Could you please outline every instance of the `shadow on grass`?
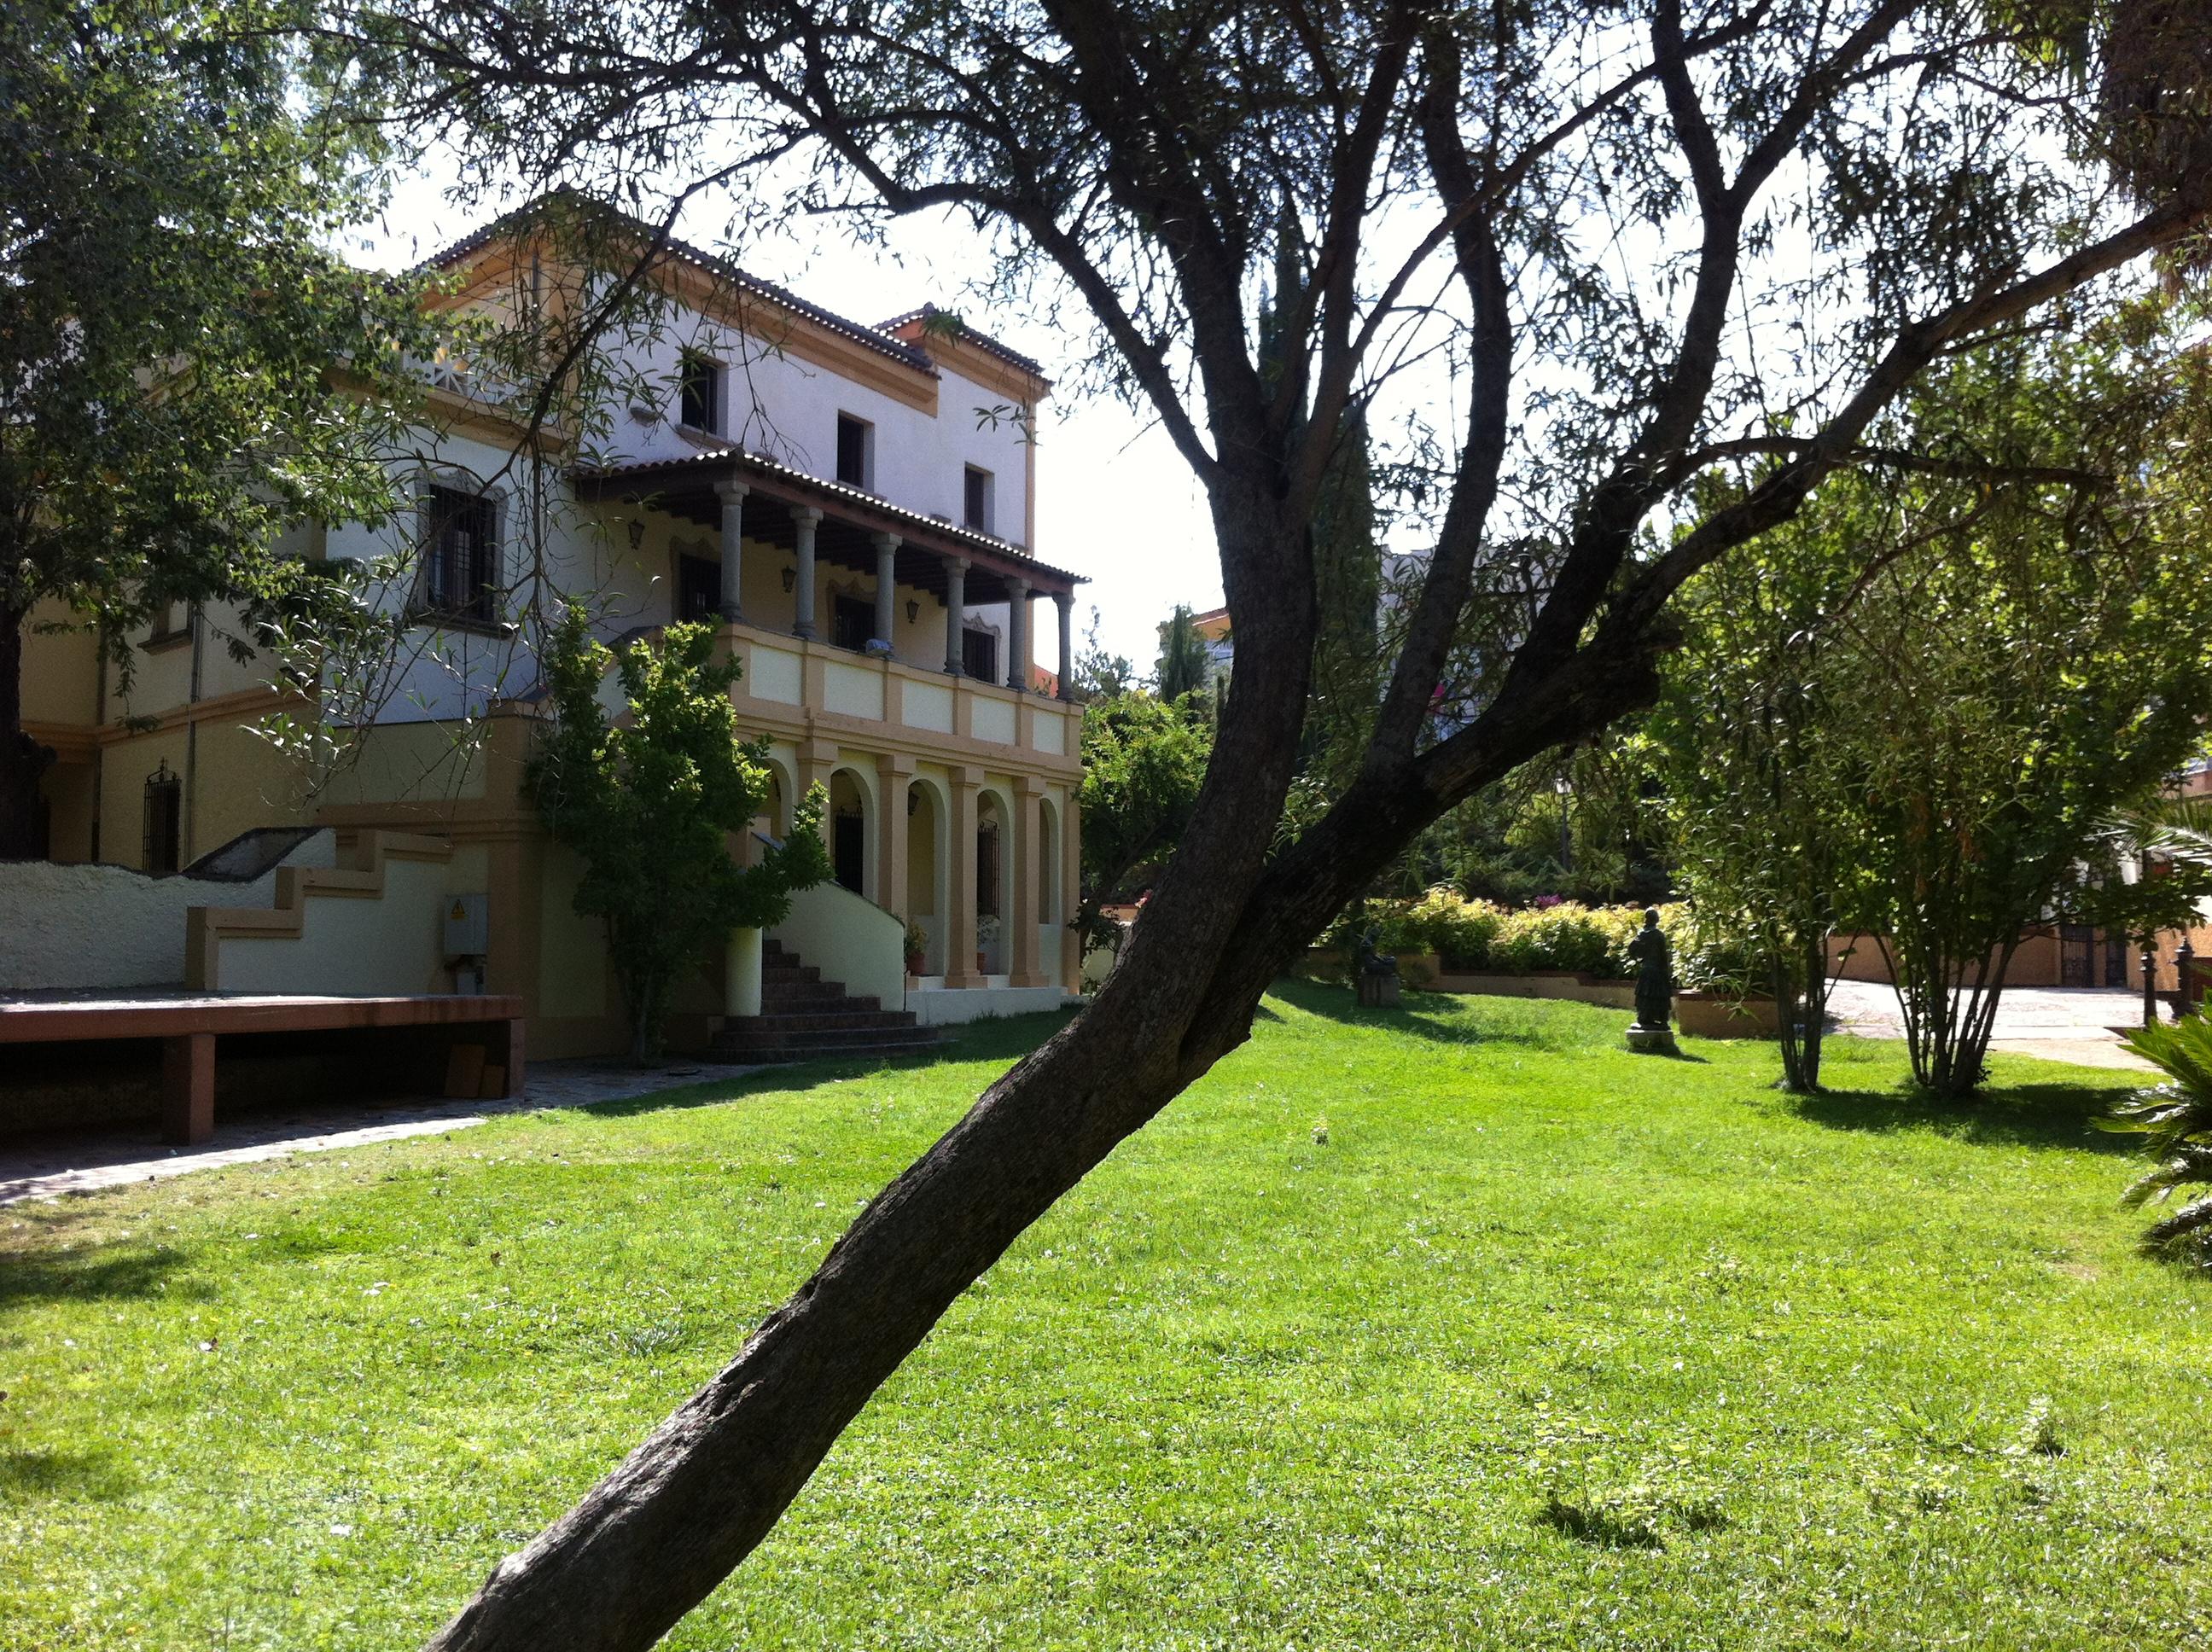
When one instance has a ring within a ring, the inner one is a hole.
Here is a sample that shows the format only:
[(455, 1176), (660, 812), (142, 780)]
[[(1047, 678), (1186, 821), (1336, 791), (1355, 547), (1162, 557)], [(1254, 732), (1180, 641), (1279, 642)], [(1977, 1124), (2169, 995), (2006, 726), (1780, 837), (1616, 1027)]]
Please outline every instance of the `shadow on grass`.
[(110, 1453), (44, 1450), (0, 1451), (0, 1501), (60, 1496), (97, 1501), (112, 1501), (125, 1497), (132, 1490), (129, 1478), (120, 1471)]
[(1879, 1133), (1921, 1128), (1976, 1145), (2058, 1147), (2125, 1157), (2140, 1152), (2140, 1139), (2099, 1130), (2093, 1121), (2109, 1112), (2116, 1093), (2110, 1088), (2063, 1084), (2028, 1084), (1991, 1087), (1973, 1100), (1951, 1101), (1911, 1091), (1828, 1090), (1814, 1096), (1786, 1097), (1787, 1104), (1802, 1117), (1829, 1127)]
[[(1552, 1051), (1568, 1051), (1602, 1045), (1609, 1028), (1601, 1032), (1575, 1017), (1513, 1019), (1506, 1005), (1576, 1010), (1597, 1007), (1552, 1000), (1498, 998), (1480, 999), (1483, 1007), (1476, 1010), (1474, 996), (1408, 992), (1398, 1008), (1359, 1007), (1350, 987), (1287, 976), (1278, 980), (1270, 989), (1272, 994), (1303, 1011), (1344, 1024), (1401, 1032), (1436, 1042), (1462, 1046), (1510, 1044)], [(1426, 1008), (1426, 1003), (1452, 1005), (1455, 1012), (1439, 1016)]]
[(581, 1104), (580, 1110), (600, 1118), (621, 1118), (666, 1109), (723, 1103), (757, 1096), (811, 1089), (878, 1072), (901, 1071), (923, 1072), (949, 1064), (993, 1063), (1009, 1066), (1042, 1043), (1069, 1019), (1075, 1011), (1055, 1011), (973, 1022), (954, 1029), (954, 1036), (934, 1050), (885, 1059), (860, 1050), (849, 1056), (827, 1057), (718, 1075), (710, 1066), (696, 1080), (645, 1095)]
[(102, 1247), (58, 1254), (0, 1252), (0, 1315), (16, 1306), (33, 1302), (146, 1297), (154, 1294), (187, 1259), (179, 1252)]

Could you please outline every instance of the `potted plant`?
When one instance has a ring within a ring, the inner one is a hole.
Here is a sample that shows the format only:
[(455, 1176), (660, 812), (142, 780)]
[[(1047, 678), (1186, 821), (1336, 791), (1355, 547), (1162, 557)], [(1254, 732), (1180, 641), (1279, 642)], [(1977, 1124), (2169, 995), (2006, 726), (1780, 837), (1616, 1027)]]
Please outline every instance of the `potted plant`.
[(978, 974), (989, 974), (987, 960), (988, 949), (999, 940), (1001, 923), (995, 914), (979, 915), (976, 925), (977, 948), (975, 967)]
[(904, 938), (904, 968), (908, 975), (920, 975), (925, 973), (927, 936), (918, 923), (910, 920), (906, 926)]

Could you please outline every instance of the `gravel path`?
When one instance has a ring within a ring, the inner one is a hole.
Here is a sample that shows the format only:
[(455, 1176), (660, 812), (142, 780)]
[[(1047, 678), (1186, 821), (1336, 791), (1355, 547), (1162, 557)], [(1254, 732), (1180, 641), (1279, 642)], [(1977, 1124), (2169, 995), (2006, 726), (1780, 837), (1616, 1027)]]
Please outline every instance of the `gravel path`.
[[(2086, 1065), (2148, 1072), (2155, 1070), (2122, 1044), (2115, 1029), (2141, 1024), (2141, 993), (2124, 989), (2011, 987), (2000, 999), (1991, 1048), (1996, 1051)], [(1831, 999), (1832, 1013), (1842, 1030), (1869, 1037), (1902, 1038), (1903, 1033), (1895, 991), (1887, 984), (1844, 981), (1837, 984)]]
[(605, 1061), (571, 1060), (532, 1064), (523, 1096), (505, 1099), (337, 1105), (313, 1104), (249, 1112), (230, 1124), (219, 1120), (213, 1141), (193, 1148), (160, 1146), (151, 1124), (26, 1139), (0, 1144), (0, 1207), (28, 1200), (48, 1200), (221, 1166), (274, 1159), (296, 1152), (331, 1151), (469, 1127), (500, 1115), (621, 1100), (757, 1070), (749, 1066), (676, 1065), (644, 1070)]

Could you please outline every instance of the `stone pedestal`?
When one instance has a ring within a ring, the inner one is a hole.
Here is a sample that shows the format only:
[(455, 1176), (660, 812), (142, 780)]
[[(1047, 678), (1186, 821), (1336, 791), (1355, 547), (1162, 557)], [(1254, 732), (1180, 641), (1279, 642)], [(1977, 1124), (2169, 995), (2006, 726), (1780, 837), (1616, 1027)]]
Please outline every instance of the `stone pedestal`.
[(1401, 1002), (1401, 981), (1396, 973), (1383, 974), (1363, 971), (1357, 975), (1357, 1001), (1363, 1007), (1397, 1007)]
[(1666, 1026), (1649, 1027), (1639, 1023), (1632, 1023), (1626, 1032), (1626, 1046), (1632, 1052), (1669, 1054), (1677, 1054), (1678, 1050), (1671, 1028)]

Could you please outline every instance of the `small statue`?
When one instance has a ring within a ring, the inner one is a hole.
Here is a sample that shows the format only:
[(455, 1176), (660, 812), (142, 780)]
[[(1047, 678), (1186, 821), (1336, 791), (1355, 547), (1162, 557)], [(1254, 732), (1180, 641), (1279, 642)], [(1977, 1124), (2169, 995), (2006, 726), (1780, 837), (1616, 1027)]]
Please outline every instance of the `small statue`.
[(1629, 1030), (1628, 1042), (1632, 1049), (1671, 1051), (1674, 1048), (1671, 1029), (1671, 945), (1660, 926), (1656, 908), (1645, 909), (1643, 930), (1629, 943), (1626, 952), (1638, 965), (1635, 992), (1636, 1021)]

